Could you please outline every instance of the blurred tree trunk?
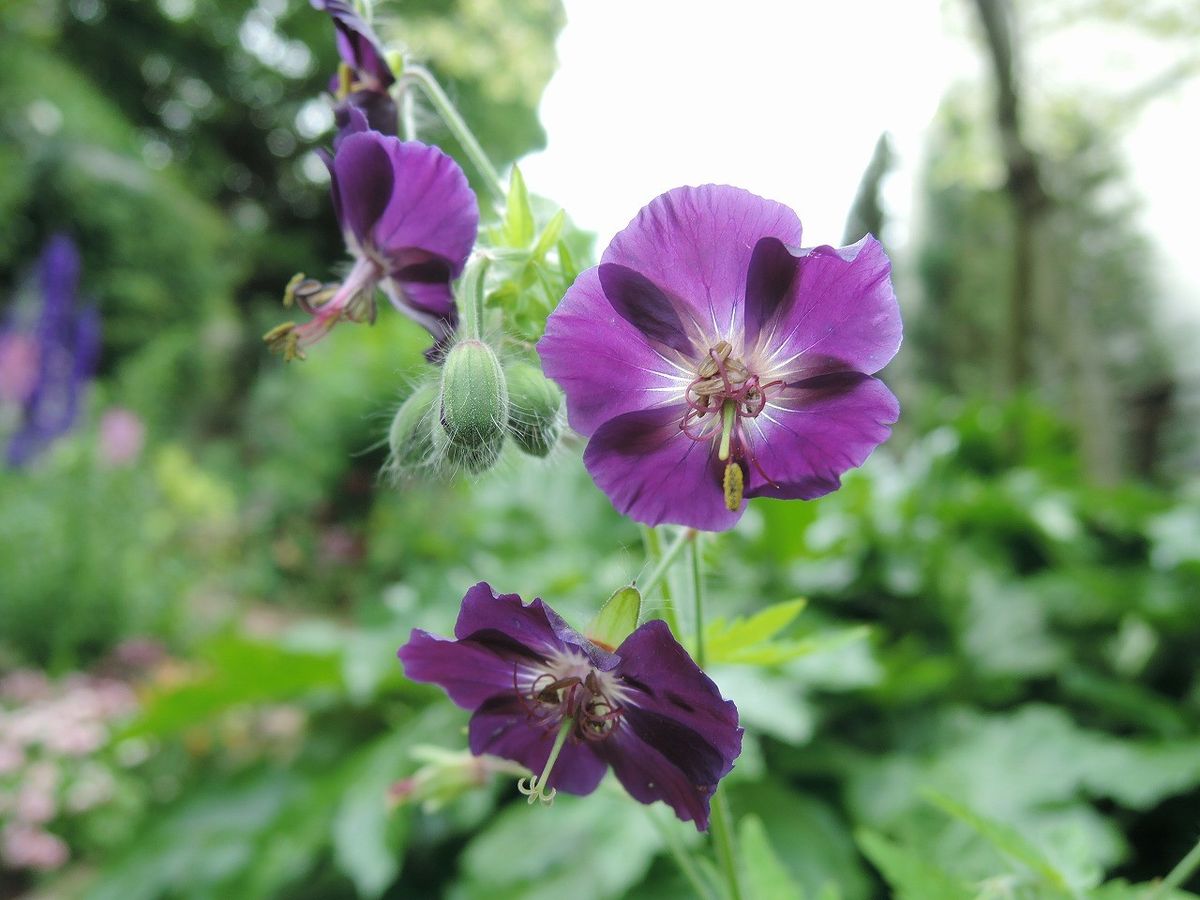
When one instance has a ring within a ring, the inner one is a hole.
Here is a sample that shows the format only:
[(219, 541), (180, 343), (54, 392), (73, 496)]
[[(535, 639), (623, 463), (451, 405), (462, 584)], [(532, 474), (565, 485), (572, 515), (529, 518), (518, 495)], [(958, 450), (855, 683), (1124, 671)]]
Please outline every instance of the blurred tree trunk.
[(1036, 280), (1036, 233), (1049, 205), (1048, 197), (1041, 184), (1038, 159), (1023, 138), (1021, 97), (1018, 76), (1011, 0), (972, 0), (981, 23), (996, 86), (995, 120), (1007, 175), (1005, 188), (1010, 200), (1013, 216), (1013, 255), (1008, 314), (1009, 327), (1006, 368), (1010, 390), (1014, 392), (1030, 385), (1032, 370), (1030, 354), (1033, 339)]

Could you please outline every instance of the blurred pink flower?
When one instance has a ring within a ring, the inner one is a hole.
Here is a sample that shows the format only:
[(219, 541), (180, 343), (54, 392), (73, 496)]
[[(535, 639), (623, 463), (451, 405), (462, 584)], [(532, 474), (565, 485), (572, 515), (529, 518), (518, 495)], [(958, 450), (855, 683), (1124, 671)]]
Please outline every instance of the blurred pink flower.
[(6, 864), (13, 868), (26, 868), (42, 870), (57, 869), (67, 862), (69, 855), (69, 850), (65, 842), (56, 836), (38, 828), (22, 824), (11, 824), (5, 827), (0, 838), (0, 856)]
[(106, 411), (101, 418), (100, 424), (99, 443), (100, 457), (103, 463), (111, 467), (119, 467), (132, 464), (140, 456), (144, 443), (146, 430), (143, 421), (130, 409), (115, 407)]
[(22, 405), (30, 397), (36, 385), (39, 369), (38, 344), (32, 336), (19, 333), (0, 334), (0, 404)]

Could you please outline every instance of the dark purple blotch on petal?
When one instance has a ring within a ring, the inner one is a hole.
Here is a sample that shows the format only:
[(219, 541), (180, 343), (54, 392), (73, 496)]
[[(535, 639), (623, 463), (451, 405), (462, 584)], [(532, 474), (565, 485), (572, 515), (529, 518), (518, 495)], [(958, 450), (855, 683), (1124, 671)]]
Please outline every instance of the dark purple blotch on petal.
[(667, 296), (647, 278), (623, 265), (604, 263), (598, 267), (599, 279), (605, 295), (616, 312), (648, 338), (666, 345), (682, 353), (690, 354), (693, 350), (677, 311)]

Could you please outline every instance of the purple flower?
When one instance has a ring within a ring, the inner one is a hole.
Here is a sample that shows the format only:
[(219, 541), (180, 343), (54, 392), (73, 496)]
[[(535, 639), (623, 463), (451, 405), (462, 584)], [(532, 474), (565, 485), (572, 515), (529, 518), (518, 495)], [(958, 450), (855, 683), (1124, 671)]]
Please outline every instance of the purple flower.
[(354, 10), (352, 4), (343, 0), (311, 0), (312, 6), (329, 14), (335, 27), (337, 47), (342, 63), (338, 74), (331, 78), (330, 90), (338, 100), (335, 110), (336, 122), (340, 130), (351, 126), (350, 109), (358, 109), (364, 114), (372, 129), (391, 136), (397, 133), (397, 107), (388, 90), (396, 79), (386, 60), (379, 40), (372, 29)]
[(11, 323), (0, 336), (0, 370), (6, 370), (0, 381), (9, 384), (10, 399), (19, 402), (18, 425), (7, 447), (7, 462), (12, 467), (22, 466), (71, 429), (77, 415), (83, 389), (94, 372), (100, 349), (100, 324), (95, 308), (76, 308), (80, 263), (79, 253), (70, 238), (60, 235), (50, 239), (39, 260), (40, 308), (35, 325), (27, 331)]
[(841, 249), (825, 246), (800, 250), (801, 223), (791, 209), (732, 186), (679, 187), (653, 200), (608, 246), (599, 265), (581, 274), (550, 318), (538, 348), (546, 373), (564, 388), (571, 426), (590, 439), (583, 459), (594, 480), (621, 512), (647, 524), (675, 523), (712, 531), (730, 528), (740, 517), (748, 497), (813, 499), (838, 488), (843, 471), (862, 464), (898, 418), (898, 401), (873, 375), (895, 355), (901, 340), (901, 323), (887, 256), (873, 236)]
[(557, 790), (585, 796), (596, 788), (610, 765), (628, 792), (642, 803), (664, 800), (682, 820), (693, 820), (699, 830), (707, 829), (710, 797), (741, 751), (742, 734), (733, 703), (722, 699), (716, 686), (694, 663), (663, 621), (653, 620), (638, 627), (614, 651), (594, 643), (572, 629), (539, 598), (526, 605), (517, 594), (496, 595), (487, 583), (479, 583), (466, 593), (455, 628), (456, 640), (442, 639), (416, 629), (399, 653), (409, 679), (441, 685), (457, 705), (474, 711), (469, 726), (470, 752), (511, 759), (542, 775), (521, 791), (547, 800)]
[(322, 338), (342, 319), (373, 322), (376, 314), (375, 288), (381, 288), (395, 308), (422, 324), (442, 344), (453, 334), (458, 318), (450, 283), (461, 273), (476, 238), (479, 216), (476, 199), (461, 168), (440, 149), (418, 142), (407, 142), (366, 129), (365, 118), (355, 109), (353, 130), (340, 139), (334, 154), (324, 156), (331, 175), (333, 205), (354, 263), (344, 282), (326, 283), (296, 278), (285, 296), (285, 305), (294, 301), (314, 318), (299, 327), (287, 322), (268, 333), (265, 340), (288, 358), (304, 355), (302, 350)]

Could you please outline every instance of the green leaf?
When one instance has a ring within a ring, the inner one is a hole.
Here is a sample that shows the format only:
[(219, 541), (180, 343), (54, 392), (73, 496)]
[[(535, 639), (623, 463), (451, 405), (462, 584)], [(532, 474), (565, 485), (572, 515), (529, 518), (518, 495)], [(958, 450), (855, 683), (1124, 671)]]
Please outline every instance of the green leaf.
[(333, 820), (333, 838), (334, 860), (339, 867), (354, 883), (361, 897), (377, 897), (393, 882), (399, 871), (402, 859), (401, 850), (408, 821), (407, 814), (393, 815), (388, 806), (387, 789), (399, 775), (403, 746), (412, 740), (412, 734), (406, 728), (378, 741), (361, 754)]
[(764, 645), (795, 620), (806, 605), (806, 601), (801, 598), (769, 606), (747, 618), (740, 617), (730, 622), (722, 617), (713, 619), (705, 629), (705, 643), (707, 659), (712, 663), (729, 662), (746, 662), (757, 653), (762, 653)]
[(504, 218), (502, 240), (507, 247), (526, 248), (533, 241), (535, 230), (533, 213), (527, 189), (519, 168), (514, 164), (511, 173)]
[(493, 900), (600, 900), (622, 896), (645, 876), (652, 860), (662, 847), (662, 839), (647, 815), (622, 792), (601, 790), (585, 798), (559, 794), (551, 809), (514, 802), (493, 818), (488, 828), (471, 841), (459, 860), (464, 877), (460, 897)]
[(748, 900), (803, 900), (804, 894), (779, 859), (770, 843), (765, 826), (757, 815), (747, 815), (740, 821), (738, 837), (748, 896)]
[(566, 219), (565, 210), (559, 209), (548, 222), (542, 231), (532, 251), (532, 259), (541, 260), (558, 242), (563, 230)]
[(947, 795), (933, 790), (927, 790), (923, 792), (926, 800), (952, 817), (968, 825), (1002, 853), (1025, 866), (1038, 876), (1044, 885), (1062, 896), (1072, 896), (1072, 891), (1066, 878), (1044, 854), (1010, 826), (981, 816)]
[(935, 865), (927, 854), (903, 848), (874, 832), (864, 830), (857, 833), (856, 838), (865, 855), (881, 872), (898, 900), (974, 900), (976, 893), (967, 885)]

